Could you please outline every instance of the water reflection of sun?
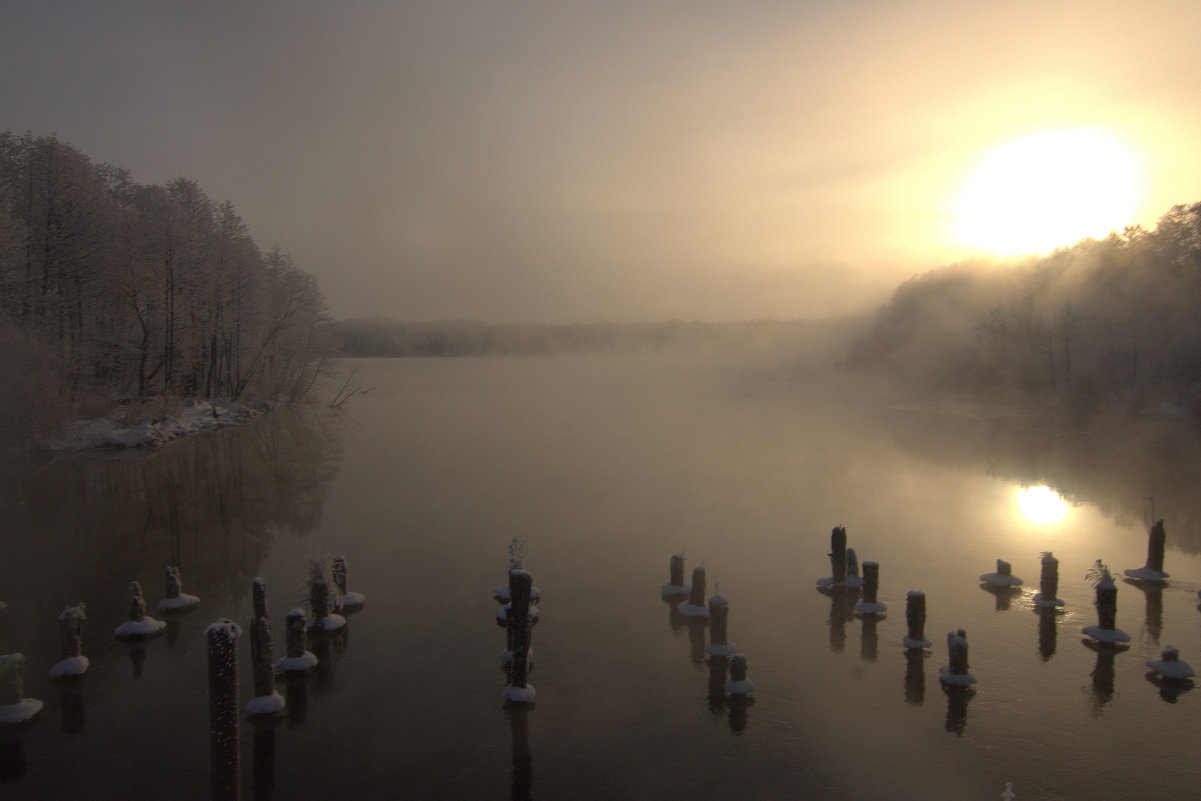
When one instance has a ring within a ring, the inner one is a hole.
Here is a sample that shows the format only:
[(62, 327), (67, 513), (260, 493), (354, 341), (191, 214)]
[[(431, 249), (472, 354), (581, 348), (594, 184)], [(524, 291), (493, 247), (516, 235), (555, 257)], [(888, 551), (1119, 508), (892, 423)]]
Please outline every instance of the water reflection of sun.
[(1015, 489), (1015, 499), (1022, 516), (1027, 522), (1037, 525), (1049, 525), (1061, 522), (1068, 514), (1069, 506), (1058, 493), (1043, 484), (1042, 486), (1020, 487)]

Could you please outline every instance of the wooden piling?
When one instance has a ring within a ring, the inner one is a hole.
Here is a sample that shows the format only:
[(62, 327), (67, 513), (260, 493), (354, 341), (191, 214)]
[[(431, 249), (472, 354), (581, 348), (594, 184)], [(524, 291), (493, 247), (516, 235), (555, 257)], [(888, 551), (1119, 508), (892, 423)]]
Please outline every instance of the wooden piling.
[(207, 628), (210, 737), (210, 761), (212, 792), (215, 801), (227, 801), (240, 798), (240, 771), (238, 683), (237, 676), (237, 653), (236, 642), (241, 633), (240, 627), (229, 619), (220, 619)]
[(530, 594), (532, 587), (532, 578), (527, 571), (514, 568), (509, 572), (509, 583), (511, 600), (508, 609), (508, 621), (511, 659), (509, 660), (508, 673), (509, 681), (503, 695), (506, 701), (512, 703), (529, 703), (535, 699), (535, 688), (528, 684), (527, 677), (529, 666), (529, 653), (532, 635), (533, 619), (530, 613)]
[(41, 700), (24, 697), (24, 669), (26, 661), (22, 653), (0, 656), (0, 724), (8, 725), (25, 723), (31, 720), (41, 712), (44, 705)]
[(50, 677), (58, 679), (79, 676), (86, 672), (90, 664), (88, 658), (82, 654), (81, 626), (86, 617), (84, 603), (66, 607), (58, 617), (60, 646), (60, 661), (53, 666), (49, 673)]
[(908, 635), (902, 639), (903, 645), (908, 649), (923, 649), (931, 647), (931, 642), (926, 639), (924, 633), (924, 627), (926, 619), (926, 597), (923, 591), (910, 591), (907, 595), (906, 615)]

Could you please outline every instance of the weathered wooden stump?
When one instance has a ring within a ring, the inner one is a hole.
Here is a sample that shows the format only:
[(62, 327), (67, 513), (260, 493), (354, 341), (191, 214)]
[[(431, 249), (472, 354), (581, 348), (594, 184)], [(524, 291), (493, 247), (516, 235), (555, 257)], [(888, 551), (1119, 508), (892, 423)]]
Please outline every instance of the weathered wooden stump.
[(281, 672), (302, 674), (317, 665), (317, 657), (308, 650), (307, 627), (305, 616), (305, 610), (300, 608), (294, 608), (287, 613), (286, 620), (286, 656), (276, 661), (274, 670)]
[(347, 591), (347, 568), (344, 556), (338, 555), (333, 560), (331, 570), (334, 582), (342, 600), (342, 607), (345, 612), (357, 612), (365, 605), (366, 599), (362, 593)]
[(207, 628), (210, 737), (210, 765), (213, 798), (221, 801), (240, 798), (240, 785), (239, 715), (236, 642), (241, 633), (241, 628), (229, 619), (220, 619)]
[(727, 636), (729, 607), (727, 599), (717, 593), (708, 600), (709, 644), (704, 648), (705, 653), (711, 656), (728, 656), (736, 652), (736, 647), (727, 641)]
[(508, 664), (508, 684), (502, 696), (508, 703), (528, 703), (533, 701), (536, 695), (535, 688), (528, 684), (529, 657), (534, 617), (530, 613), (530, 592), (532, 588), (532, 579), (529, 573), (521, 569), (512, 569), (509, 575), (509, 581), (511, 601), (508, 609), (510, 656)]
[(158, 604), (159, 611), (166, 613), (190, 611), (199, 605), (200, 599), (196, 596), (188, 594), (182, 592), (182, 582), (179, 567), (169, 566), (165, 570), (165, 586), (164, 597)]
[(26, 661), (22, 653), (0, 656), (0, 725), (24, 724), (32, 720), (42, 711), (44, 705), (41, 700), (24, 697), (24, 669)]
[(976, 679), (969, 673), (968, 654), (968, 648), (965, 629), (958, 629), (957, 631), (948, 633), (947, 638), (949, 654), (949, 665), (940, 668), (940, 679), (944, 684), (961, 687), (976, 683)]
[(60, 646), (60, 660), (49, 671), (50, 678), (63, 679), (83, 675), (87, 670), (90, 663), (88, 658), (82, 654), (81, 626), (86, 617), (84, 603), (66, 607), (58, 617)]
[(114, 633), (118, 638), (133, 639), (148, 637), (162, 632), (166, 626), (164, 622), (145, 615), (146, 606), (140, 585), (136, 580), (129, 584), (130, 599), (128, 619), (116, 628)]
[(1033, 600), (1036, 606), (1044, 608), (1051, 608), (1064, 606), (1065, 602), (1057, 597), (1059, 578), (1059, 562), (1051, 552), (1044, 552), (1041, 557), (1040, 592), (1034, 596)]
[(701, 565), (693, 569), (689, 600), (680, 604), (677, 608), (680, 614), (686, 617), (699, 618), (708, 618), (709, 610), (705, 599), (706, 581), (706, 568)]
[(908, 591), (907, 596), (906, 612), (907, 628), (907, 636), (903, 638), (902, 643), (907, 649), (925, 649), (931, 647), (931, 642), (925, 638), (924, 627), (926, 620), (926, 597), (923, 591)]
[(870, 616), (883, 614), (887, 609), (886, 605), (878, 601), (879, 571), (878, 563), (872, 561), (863, 562), (863, 598), (855, 605), (855, 611), (861, 615)]

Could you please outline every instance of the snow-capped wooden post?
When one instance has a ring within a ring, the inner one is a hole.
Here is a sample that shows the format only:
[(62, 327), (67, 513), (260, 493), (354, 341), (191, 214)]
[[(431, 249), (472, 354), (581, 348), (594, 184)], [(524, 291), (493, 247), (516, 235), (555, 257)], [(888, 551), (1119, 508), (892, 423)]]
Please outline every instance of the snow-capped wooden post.
[(1148, 540), (1148, 555), (1146, 565), (1141, 568), (1124, 570), (1125, 575), (1132, 579), (1156, 583), (1162, 582), (1170, 575), (1163, 571), (1166, 535), (1162, 518), (1156, 522), (1150, 530)]
[(340, 555), (333, 558), (331, 570), (334, 582), (342, 599), (342, 607), (344, 611), (351, 612), (357, 611), (365, 605), (365, 596), (360, 593), (347, 591), (347, 568), (344, 556)]
[(728, 617), (729, 608), (727, 599), (716, 592), (708, 601), (709, 635), (710, 642), (704, 649), (705, 653), (711, 656), (729, 656), (735, 652), (736, 648), (727, 641)]
[(287, 613), (286, 620), (286, 656), (276, 661), (275, 666), (276, 671), (291, 673), (303, 673), (317, 665), (317, 657), (308, 650), (307, 627), (304, 610), (300, 608), (294, 608)]
[(83, 603), (66, 607), (58, 617), (60, 645), (60, 661), (52, 667), (49, 674), (51, 678), (67, 678), (81, 675), (86, 672), (90, 664), (88, 658), (82, 654), (81, 628), (82, 621), (86, 619), (85, 608)]
[(129, 584), (130, 599), (128, 619), (114, 630), (114, 635), (120, 638), (134, 638), (145, 637), (158, 633), (164, 629), (166, 624), (162, 621), (149, 617), (145, 613), (146, 606), (140, 585), (136, 580)]
[(199, 604), (199, 597), (182, 593), (182, 582), (179, 568), (175, 566), (168, 566), (165, 570), (165, 585), (164, 598), (158, 603), (159, 612), (180, 612), (190, 610)]
[(878, 563), (871, 561), (863, 562), (863, 599), (856, 604), (855, 611), (862, 615), (876, 615), (884, 612), (888, 609), (885, 604), (878, 602), (877, 598), (879, 579), (879, 570)]
[(0, 656), (0, 724), (20, 724), (28, 721), (40, 713), (44, 705), (41, 700), (24, 697), (24, 675), (25, 657), (20, 653)]
[(744, 654), (733, 654), (729, 659), (729, 673), (730, 677), (726, 683), (726, 690), (732, 695), (745, 696), (754, 690), (754, 684), (746, 677), (747, 671), (747, 660)]
[(1146, 665), (1163, 680), (1176, 681), (1182, 681), (1194, 677), (1194, 672), (1188, 664), (1180, 660), (1178, 649), (1172, 646), (1167, 646), (1162, 652), (1159, 660), (1147, 660)]
[(926, 620), (926, 597), (923, 591), (908, 591), (907, 596), (906, 612), (907, 628), (907, 635), (902, 642), (907, 649), (923, 649), (931, 647), (931, 642), (925, 638), (924, 627)]
[(532, 587), (532, 578), (527, 571), (515, 568), (509, 571), (510, 604), (507, 608), (510, 649), (508, 672), (509, 682), (502, 695), (509, 703), (520, 703), (533, 702), (536, 690), (527, 681), (533, 621), (530, 608), (530, 595)]
[(1012, 575), (1012, 567), (1010, 563), (1001, 559), (996, 559), (996, 572), (980, 575), (981, 582), (995, 588), (1008, 588), (1020, 586), (1023, 583), (1021, 579)]
[(678, 610), (683, 616), (698, 618), (708, 618), (709, 610), (705, 599), (706, 583), (706, 570), (703, 564), (693, 569), (691, 589), (689, 600), (679, 605)]
[(312, 619), (309, 625), (312, 630), (323, 633), (330, 633), (335, 632), (344, 627), (346, 623), (345, 618), (331, 612), (329, 590), (324, 577), (320, 572), (314, 571), (311, 580), (310, 604), (312, 609)]
[(669, 566), (669, 582), (662, 587), (662, 595), (667, 597), (691, 594), (691, 587), (684, 584), (684, 574), (685, 562), (684, 553), (671, 555)]
[(940, 667), (940, 680), (945, 684), (956, 686), (965, 686), (976, 683), (976, 679), (968, 672), (969, 667), (968, 658), (968, 647), (966, 639), (966, 633), (964, 629), (958, 629), (957, 631), (948, 633), (947, 638), (949, 654), (949, 665)]
[(285, 699), (276, 689), (272, 639), (270, 621), (265, 614), (251, 620), (250, 629), (253, 681), (255, 696), (247, 703), (245, 712), (249, 716), (272, 715), (285, 708)]
[(238, 799), (240, 794), (240, 760), (238, 720), (237, 639), (241, 633), (240, 627), (229, 619), (220, 619), (207, 628), (210, 737), (210, 761), (213, 799)]
[(1051, 608), (1065, 605), (1063, 601), (1057, 597), (1059, 578), (1059, 562), (1051, 552), (1044, 552), (1041, 557), (1040, 592), (1034, 596), (1033, 601), (1038, 607)]
[(1085, 627), (1081, 630), (1084, 634), (1102, 643), (1111, 644), (1128, 642), (1131, 638), (1125, 632), (1116, 629), (1117, 587), (1110, 570), (1098, 559), (1093, 568), (1086, 574), (1086, 578), (1093, 582), (1095, 589), (1095, 604), (1098, 615), (1098, 625)]
[(847, 578), (847, 538), (845, 526), (837, 526), (832, 529), (830, 558), (832, 570), (832, 584), (837, 586), (842, 584)]

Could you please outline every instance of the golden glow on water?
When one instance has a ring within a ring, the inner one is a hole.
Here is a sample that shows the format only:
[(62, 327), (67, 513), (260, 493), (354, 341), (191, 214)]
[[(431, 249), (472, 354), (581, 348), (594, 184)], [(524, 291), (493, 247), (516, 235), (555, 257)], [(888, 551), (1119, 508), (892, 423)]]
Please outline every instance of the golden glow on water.
[(1049, 525), (1062, 522), (1068, 514), (1069, 506), (1057, 492), (1045, 486), (1020, 487), (1015, 490), (1015, 499), (1022, 516), (1027, 522), (1037, 525)]
[(952, 237), (960, 244), (1002, 255), (1048, 252), (1086, 237), (1101, 238), (1133, 222), (1143, 183), (1141, 165), (1130, 147), (1102, 129), (1087, 128), (1040, 132), (1002, 144), (985, 153), (952, 203)]

